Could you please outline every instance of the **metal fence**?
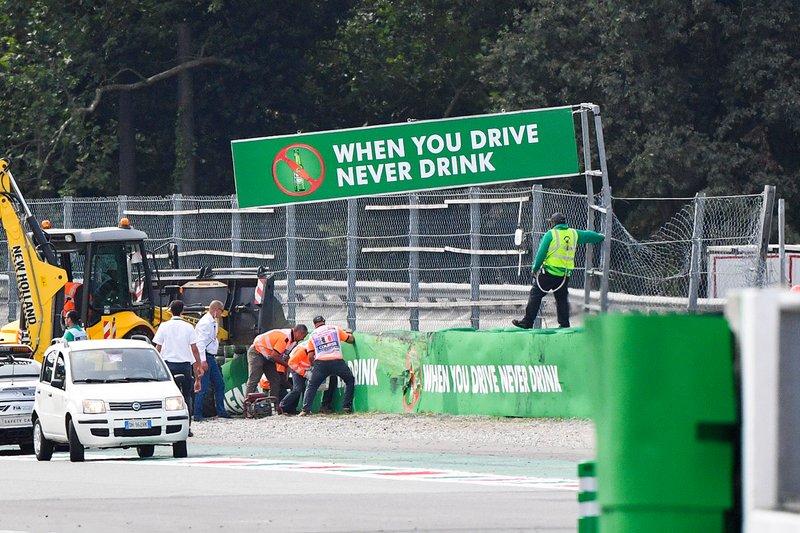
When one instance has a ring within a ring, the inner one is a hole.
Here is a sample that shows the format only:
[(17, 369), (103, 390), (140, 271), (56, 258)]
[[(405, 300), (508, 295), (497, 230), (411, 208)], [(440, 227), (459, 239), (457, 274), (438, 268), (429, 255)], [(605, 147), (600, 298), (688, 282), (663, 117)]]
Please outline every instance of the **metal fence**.
[[(175, 242), (183, 268), (196, 269), (207, 265), (217, 269), (267, 266), (277, 278), (276, 291), (290, 321), (307, 322), (316, 314), (325, 314), (329, 321), (370, 332), (398, 329), (433, 330), (454, 327), (493, 328), (510, 326), (510, 319), (522, 316), (532, 278), (530, 269), (540, 238), (547, 229), (546, 221), (554, 210), (564, 213), (571, 227), (587, 228), (587, 220), (594, 220), (586, 195), (538, 186), (525, 188), (476, 188), (396, 195), (257, 209), (238, 209), (236, 196), (71, 198), (30, 201), (30, 207), (39, 220), (49, 219), (55, 227), (113, 227), (123, 215), (149, 236), (148, 249), (156, 250)], [(725, 273), (727, 285), (750, 286), (772, 283), (760, 246), (771, 219), (772, 204), (766, 191), (762, 195), (686, 198), (670, 221), (647, 239), (635, 239), (615, 217), (613, 221), (607, 301), (609, 310), (699, 310), (720, 308), (721, 300), (710, 297), (709, 282), (717, 279), (707, 255), (713, 247), (726, 246), (743, 259)], [(569, 285), (575, 324), (600, 300), (598, 276), (585, 276), (586, 249), (580, 246)], [(6, 245), (0, 248), (0, 302), (10, 319), (16, 318), (17, 298)], [(546, 298), (541, 313), (544, 327), (556, 326), (553, 298)], [(646, 211), (659, 199), (613, 199)], [(594, 247), (591, 265), (600, 265), (600, 247)], [(522, 243), (514, 239), (521, 228)]]

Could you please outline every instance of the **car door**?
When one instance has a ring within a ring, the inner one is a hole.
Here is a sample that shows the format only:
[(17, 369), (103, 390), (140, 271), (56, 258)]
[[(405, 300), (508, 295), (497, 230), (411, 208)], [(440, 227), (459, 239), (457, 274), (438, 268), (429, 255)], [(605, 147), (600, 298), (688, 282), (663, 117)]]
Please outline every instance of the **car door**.
[(65, 420), (67, 397), (67, 375), (65, 361), (65, 357), (63, 353), (57, 352), (53, 373), (53, 377), (51, 381), (52, 397), (53, 429), (53, 435), (66, 439), (67, 433)]
[(44, 354), (42, 369), (39, 382), (36, 389), (36, 411), (45, 434), (52, 435), (54, 424), (54, 416), (53, 411), (54, 407), (52, 386), (51, 382), (57, 354), (55, 350), (50, 350)]

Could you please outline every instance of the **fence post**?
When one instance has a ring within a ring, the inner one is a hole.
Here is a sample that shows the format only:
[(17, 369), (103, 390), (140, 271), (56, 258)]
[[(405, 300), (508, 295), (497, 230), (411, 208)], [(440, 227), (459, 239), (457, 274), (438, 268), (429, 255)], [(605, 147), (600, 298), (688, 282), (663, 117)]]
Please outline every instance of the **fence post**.
[(358, 208), (357, 199), (352, 198), (347, 200), (347, 317), (348, 327), (351, 331), (356, 329), (356, 293), (357, 271), (358, 245)]
[(232, 211), (231, 220), (231, 245), (232, 259), (231, 266), (238, 269), (241, 265), (241, 259), (238, 255), (241, 251), (241, 215), (238, 210), (238, 201), (236, 195), (232, 194), (230, 199)]
[[(541, 237), (547, 230), (544, 223), (545, 218), (544, 211), (543, 189), (541, 185), (534, 185), (532, 189), (532, 215), (531, 238), (531, 268), (535, 260)], [(539, 313), (531, 326), (536, 329), (540, 329), (542, 325), (541, 313)]]
[(605, 236), (602, 248), (602, 274), (600, 292), (600, 308), (601, 312), (608, 312), (608, 299), (611, 252), (611, 242), (613, 238), (613, 213), (611, 192), (611, 188), (609, 182), (606, 156), (601, 116), (599, 106), (592, 106), (594, 117), (595, 131), (602, 182), (603, 208), (605, 209), (603, 227), (603, 232)]
[[(176, 254), (180, 259), (180, 252), (183, 251), (182, 222), (182, 216), (179, 214), (174, 214), (172, 218), (172, 223), (173, 227), (172, 231), (172, 235), (175, 242)], [(173, 194), (172, 197), (173, 211), (176, 212), (182, 209), (182, 194)], [(180, 267), (185, 268), (187, 265), (179, 264)]]
[[(471, 295), (470, 299), (473, 304), (471, 307), (471, 327), (476, 330), (479, 329), (480, 319), (480, 307), (477, 305), (480, 300), (480, 279), (481, 257), (477, 252), (481, 249), (480, 237), (481, 227), (481, 208), (479, 203), (474, 201), (469, 204), (470, 212), (470, 246), (472, 252), (470, 256), (470, 275)], [(471, 201), (480, 199), (480, 191), (478, 187), (470, 187), (469, 193)]]
[(779, 283), (782, 288), (787, 286), (785, 255), (785, 210), (784, 199), (778, 199), (778, 224), (779, 258)]
[(603, 233), (605, 237), (602, 248), (602, 276), (600, 286), (600, 310), (604, 313), (608, 311), (609, 303), (609, 284), (611, 253), (611, 242), (613, 238), (613, 213), (611, 203), (611, 186), (603, 186), (603, 203), (606, 210), (603, 220)]
[[(597, 211), (593, 208), (594, 204), (594, 197), (592, 163), (589, 134), (588, 109), (584, 107), (580, 112), (584, 169), (587, 199), (587, 218), (586, 229), (594, 231)], [(590, 243), (586, 245), (584, 269), (584, 313), (589, 309), (590, 301), (590, 295), (594, 273), (594, 245)]]
[[(419, 244), (419, 210), (415, 207), (410, 207), (409, 212), (409, 283), (410, 287), (409, 302), (414, 304), (419, 302), (419, 254), (418, 250)], [(413, 305), (409, 307), (410, 329), (413, 331), (419, 331), (419, 307)], [(413, 192), (408, 195), (409, 206), (414, 206), (419, 204), (419, 197), (417, 193)]]
[(689, 271), (689, 279), (688, 312), (693, 313), (697, 311), (697, 305), (700, 279), (702, 250), (702, 240), (704, 233), (704, 218), (705, 196), (703, 192), (698, 192), (695, 198), (695, 202), (693, 232), (691, 243), (691, 257)]
[(757, 287), (765, 287), (767, 280), (767, 257), (771, 228), (772, 217), (775, 195), (775, 186), (766, 185), (763, 194), (764, 201), (763, 202), (760, 221), (761, 233), (759, 255), (759, 263), (757, 271)]
[(73, 209), (74, 201), (72, 196), (68, 196), (63, 198), (63, 228), (74, 228), (73, 219)]
[(286, 206), (286, 260), (287, 282), (287, 305), (288, 309), (287, 320), (293, 324), (296, 319), (296, 230), (295, 223), (296, 213), (295, 211), (296, 207), (293, 203)]

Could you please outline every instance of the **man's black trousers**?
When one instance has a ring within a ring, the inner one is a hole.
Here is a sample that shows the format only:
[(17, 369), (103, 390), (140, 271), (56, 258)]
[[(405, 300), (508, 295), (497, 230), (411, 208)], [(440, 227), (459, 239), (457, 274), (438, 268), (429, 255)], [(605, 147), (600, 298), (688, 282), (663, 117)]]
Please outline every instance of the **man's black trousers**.
[(569, 315), (570, 316), (568, 296), (568, 291), (569, 279), (562, 276), (556, 276), (542, 271), (538, 276), (538, 285), (535, 279), (530, 293), (523, 320), (521, 321), (531, 327), (538, 314), (542, 300), (547, 293), (555, 289), (554, 296), (556, 301), (557, 315), (559, 327), (570, 327)]

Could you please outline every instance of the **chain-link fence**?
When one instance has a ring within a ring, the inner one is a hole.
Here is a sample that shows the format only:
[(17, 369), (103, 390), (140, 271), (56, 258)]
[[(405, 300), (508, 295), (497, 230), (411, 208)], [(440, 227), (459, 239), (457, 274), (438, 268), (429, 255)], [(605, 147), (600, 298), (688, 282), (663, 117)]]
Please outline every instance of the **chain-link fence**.
[[(602, 231), (601, 227), (587, 228), (587, 220), (594, 220), (586, 195), (534, 186), (527, 188), (472, 188), (335, 201), (271, 208), (239, 210), (235, 197), (147, 197), (71, 198), (31, 201), (30, 207), (39, 220), (50, 219), (55, 227), (113, 227), (123, 215), (149, 236), (148, 249), (163, 252), (168, 243), (176, 244), (182, 268), (195, 269), (208, 265), (215, 269), (268, 267), (277, 277), (276, 292), (290, 321), (307, 322), (316, 314), (324, 314), (329, 321), (371, 332), (399, 329), (433, 330), (451, 327), (495, 328), (509, 326), (511, 318), (522, 317), (532, 279), (530, 270), (541, 236), (549, 229), (546, 222), (552, 212), (563, 212), (572, 227)], [(770, 214), (766, 194), (730, 197), (702, 197), (680, 201), (676, 214), (649, 238), (638, 240), (614, 217), (610, 255), (608, 309), (675, 310), (719, 308), (717, 284), (727, 287), (771, 283), (758, 247)], [(579, 247), (570, 286), (574, 323), (580, 323), (583, 312), (600, 299), (598, 269), (585, 276), (587, 248)], [(0, 299), (10, 319), (16, 318), (17, 298), (6, 246), (1, 247)], [(665, 202), (654, 199), (614, 199), (643, 213), (664, 212), (651, 206)], [(716, 247), (740, 259), (720, 273), (709, 256)], [(553, 298), (546, 298), (541, 313), (544, 327), (556, 326)], [(601, 246), (590, 248), (594, 265), (601, 265)], [(590, 284), (588, 301), (584, 297), (586, 283)]]

